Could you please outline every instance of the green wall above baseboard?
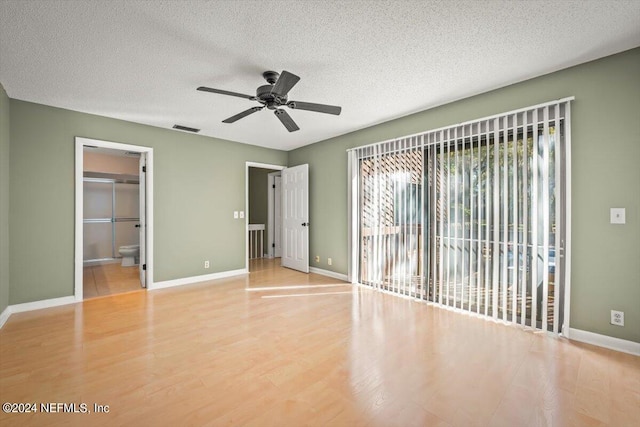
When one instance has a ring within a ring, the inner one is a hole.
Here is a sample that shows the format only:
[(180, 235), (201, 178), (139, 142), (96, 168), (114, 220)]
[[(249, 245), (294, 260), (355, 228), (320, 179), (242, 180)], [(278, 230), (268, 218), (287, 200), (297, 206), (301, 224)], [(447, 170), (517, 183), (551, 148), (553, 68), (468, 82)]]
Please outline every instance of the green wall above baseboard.
[[(164, 281), (245, 268), (245, 221), (233, 219), (233, 211), (245, 210), (245, 165), (247, 161), (286, 165), (287, 152), (269, 149), (56, 108), (12, 99), (11, 103), (10, 234), (11, 242), (9, 303), (14, 304), (72, 295), (74, 287), (74, 141), (77, 136), (154, 148), (154, 281)], [(204, 260), (210, 260), (210, 269), (204, 268)]]

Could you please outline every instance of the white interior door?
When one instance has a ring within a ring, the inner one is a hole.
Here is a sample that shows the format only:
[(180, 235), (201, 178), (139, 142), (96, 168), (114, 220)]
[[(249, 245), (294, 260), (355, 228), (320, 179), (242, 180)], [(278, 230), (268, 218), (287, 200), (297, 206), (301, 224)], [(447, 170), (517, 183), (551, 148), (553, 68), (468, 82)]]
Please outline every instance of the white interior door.
[(139, 246), (139, 273), (141, 286), (146, 288), (146, 153), (141, 153), (139, 165)]
[(275, 188), (274, 191), (274, 199), (277, 203), (274, 203), (274, 254), (273, 256), (277, 258), (282, 256), (282, 209), (282, 179), (280, 175), (274, 177)]
[(309, 273), (309, 253), (308, 249), (309, 233), (308, 200), (308, 165), (306, 164), (290, 168), (286, 168), (282, 172), (282, 238), (282, 266)]

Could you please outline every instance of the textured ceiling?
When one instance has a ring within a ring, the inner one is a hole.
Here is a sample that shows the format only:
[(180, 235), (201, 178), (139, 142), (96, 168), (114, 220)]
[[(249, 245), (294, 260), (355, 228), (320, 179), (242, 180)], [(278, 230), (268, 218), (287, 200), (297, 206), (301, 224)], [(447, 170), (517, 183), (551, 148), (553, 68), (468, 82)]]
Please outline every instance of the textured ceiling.
[[(240, 142), (288, 150), (459, 99), (618, 52), (640, 46), (640, 0), (472, 1), (111, 1), (14, 1), (0, 0), (0, 79), (9, 97), (167, 128), (179, 124), (202, 129), (201, 134)], [(266, 83), (260, 74), (268, 69), (287, 70), (302, 78), (289, 94), (290, 99), (343, 106), (341, 116), (286, 109), (302, 129), (290, 134), (270, 111), (264, 110), (229, 125), (220, 121), (258, 104), (250, 100), (196, 91), (201, 85), (254, 95), (256, 87)]]

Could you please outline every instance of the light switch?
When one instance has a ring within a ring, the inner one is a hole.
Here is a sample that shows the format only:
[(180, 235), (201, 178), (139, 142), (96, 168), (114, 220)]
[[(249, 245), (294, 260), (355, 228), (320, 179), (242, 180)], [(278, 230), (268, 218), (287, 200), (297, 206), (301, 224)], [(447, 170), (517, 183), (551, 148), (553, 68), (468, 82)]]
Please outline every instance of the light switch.
[(238, 219), (239, 215), (239, 212), (238, 211), (234, 211), (234, 214), (233, 215), (234, 219)]
[(613, 224), (624, 224), (626, 223), (625, 214), (626, 209), (624, 208), (611, 208), (610, 211), (610, 223)]
[(239, 214), (241, 219), (242, 219), (246, 216), (245, 215), (244, 211), (240, 211), (240, 212)]

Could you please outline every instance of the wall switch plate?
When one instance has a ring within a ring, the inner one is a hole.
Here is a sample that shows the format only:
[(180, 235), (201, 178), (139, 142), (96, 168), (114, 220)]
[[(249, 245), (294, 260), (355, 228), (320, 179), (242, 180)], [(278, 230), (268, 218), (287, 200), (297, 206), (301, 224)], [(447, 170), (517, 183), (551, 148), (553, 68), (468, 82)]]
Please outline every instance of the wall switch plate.
[(331, 267), (332, 263), (332, 258), (328, 258), (327, 262), (329, 266), (330, 265)]
[(611, 310), (611, 319), (610, 323), (613, 325), (620, 326), (624, 326), (624, 312), (621, 311)]
[(234, 211), (234, 214), (233, 215), (234, 219), (238, 219), (239, 215), (239, 212), (238, 211)]
[(210, 261), (206, 260), (204, 263), (204, 268), (207, 269), (210, 267)]
[(315, 256), (315, 262), (318, 263), (320, 262), (320, 256)]
[(240, 210), (239, 215), (242, 220), (245, 216), (245, 215), (244, 211), (241, 211)]
[(611, 208), (610, 211), (610, 223), (613, 224), (625, 224), (626, 222), (626, 209), (624, 208)]

